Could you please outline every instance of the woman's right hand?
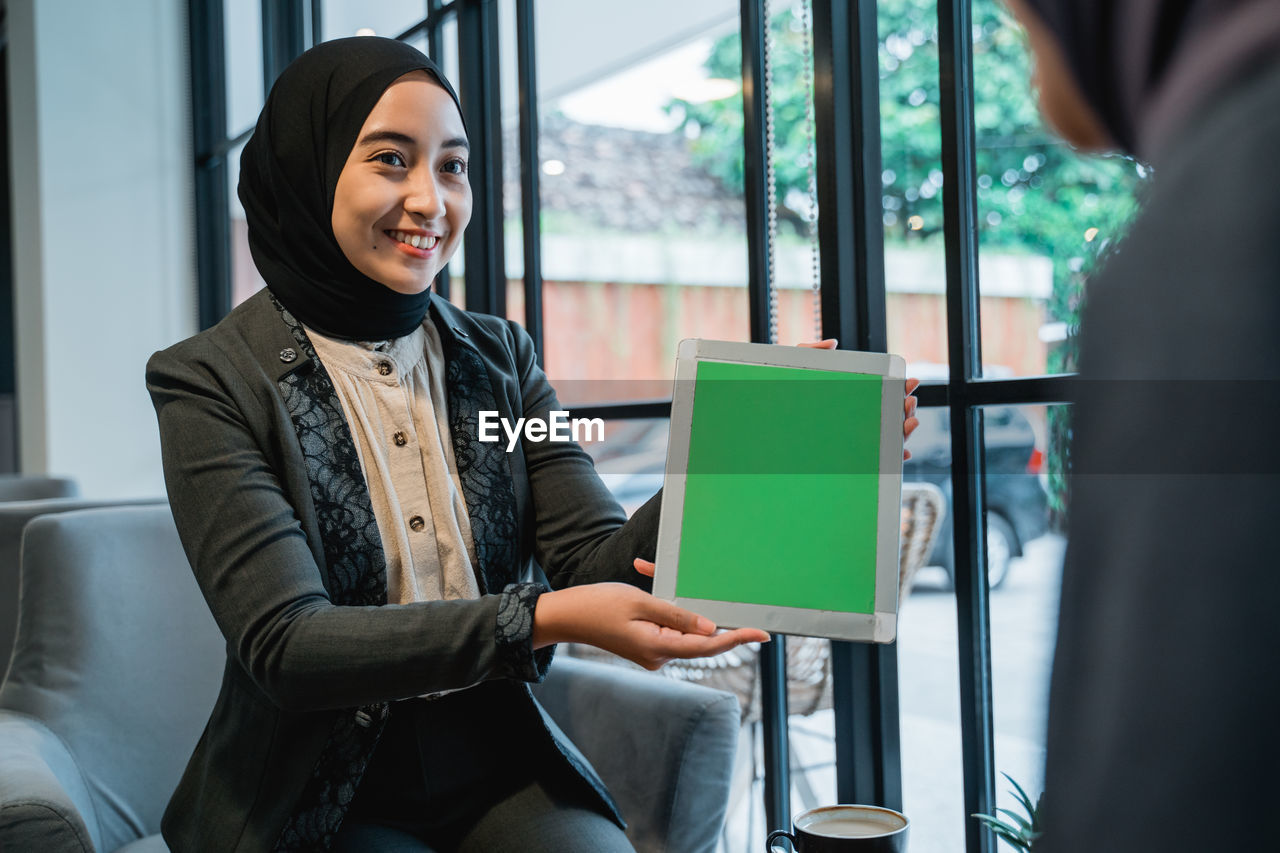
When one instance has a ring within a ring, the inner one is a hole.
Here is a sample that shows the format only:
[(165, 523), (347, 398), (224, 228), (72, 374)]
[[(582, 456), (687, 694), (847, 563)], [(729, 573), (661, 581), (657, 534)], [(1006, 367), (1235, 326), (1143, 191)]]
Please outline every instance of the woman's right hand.
[(534, 615), (533, 645), (535, 649), (561, 642), (576, 642), (589, 644), (621, 656), (649, 670), (655, 670), (672, 659), (712, 656), (749, 642), (767, 642), (770, 638), (766, 632), (756, 629), (736, 629), (716, 633), (716, 625), (705, 618), (625, 583), (596, 583), (543, 593), (538, 599)]

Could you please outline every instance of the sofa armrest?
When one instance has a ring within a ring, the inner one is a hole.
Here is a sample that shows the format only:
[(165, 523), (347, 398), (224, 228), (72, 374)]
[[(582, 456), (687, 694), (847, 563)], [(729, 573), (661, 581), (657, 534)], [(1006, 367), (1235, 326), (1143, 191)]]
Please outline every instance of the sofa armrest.
[(42, 853), (93, 853), (95, 846), (85, 820), (93, 820), (91, 799), (79, 769), (63, 742), (40, 721), (27, 715), (0, 709), (0, 850), (35, 851)]
[(597, 770), (628, 822), (628, 836), (638, 851), (676, 851), (698, 853), (714, 851), (727, 808), (739, 727), (739, 704), (733, 694), (620, 667), (563, 657), (556, 658), (545, 681), (534, 690), (540, 703)]

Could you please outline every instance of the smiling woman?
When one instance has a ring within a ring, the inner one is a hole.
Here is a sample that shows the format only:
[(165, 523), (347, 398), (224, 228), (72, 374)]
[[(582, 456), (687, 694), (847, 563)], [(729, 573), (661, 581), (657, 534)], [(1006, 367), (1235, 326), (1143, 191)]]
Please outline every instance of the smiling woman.
[[(227, 643), (226, 678), (211, 720), (168, 807), (162, 827), (169, 850), (555, 850), (601, 853), (630, 850), (615, 805), (598, 777), (563, 734), (549, 728), (526, 685), (545, 677), (555, 642), (587, 641), (654, 669), (668, 659), (715, 654), (768, 635), (748, 628), (718, 633), (709, 621), (651, 596), (632, 560), (653, 557), (660, 497), (626, 518), (575, 441), (544, 441), (528, 435), (505, 446), (480, 441), (476, 422), (487, 411), (528, 424), (555, 420), (560, 407), (523, 329), (499, 317), (462, 312), (432, 295), (432, 282), (455, 250), (471, 215), (467, 135), (456, 95), (432, 61), (404, 42), (370, 37), (323, 42), (281, 73), (242, 155), (240, 189), (254, 262), (267, 284), (215, 327), (152, 357), (146, 376), (159, 419), (169, 498), (190, 562)], [(534, 580), (540, 566), (554, 589)]]
[(334, 196), (332, 222), (334, 238), (357, 270), (402, 294), (424, 292), (452, 256), (469, 221), (472, 207), (471, 188), (466, 174), (468, 146), (461, 114), (449, 93), (424, 70), (405, 75), (389, 86), (368, 116), (338, 180)]

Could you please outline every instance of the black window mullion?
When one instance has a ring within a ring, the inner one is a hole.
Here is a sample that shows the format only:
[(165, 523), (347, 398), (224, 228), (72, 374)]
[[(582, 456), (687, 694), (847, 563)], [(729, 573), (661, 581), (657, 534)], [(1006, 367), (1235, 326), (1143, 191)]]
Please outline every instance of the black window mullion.
[[(771, 286), (769, 263), (771, 234), (768, 225), (767, 145), (764, 94), (764, 57), (767, 22), (764, 0), (740, 0), (740, 16), (742, 55), (742, 87), (744, 118), (744, 192), (748, 241), (748, 284), (750, 341), (771, 343), (770, 292)], [(790, 789), (785, 635), (775, 633), (773, 641), (762, 646), (759, 659), (761, 675), (765, 813), (769, 829), (790, 829)]]
[[(439, 26), (447, 16), (454, 13), (459, 5), (472, 0), (450, 0), (446, 3), (441, 0), (426, 0), (427, 6), (427, 16), (394, 37), (399, 40), (407, 40), (416, 36), (424, 30), (428, 31), (428, 39), (439, 35)], [(436, 59), (434, 48), (429, 41), (429, 49), (432, 58)], [(444, 65), (437, 60), (437, 64)]]
[(198, 321), (201, 329), (209, 328), (229, 312), (231, 299), (231, 276), (228, 179), (225, 151), (216, 153), (226, 140), (227, 130), (223, 0), (190, 0), (188, 6), (192, 109), (192, 138), (195, 155), (194, 172)]
[[(441, 0), (428, 0), (428, 18), (399, 37), (404, 38), (416, 33), (420, 28), (427, 28), (427, 44), (430, 57), (442, 71), (445, 67), (444, 46), (442, 32), (442, 25), (445, 17), (441, 10)], [(446, 264), (440, 271), (435, 282), (435, 292), (447, 301), (451, 294), (450, 266)]]
[(766, 34), (764, 0), (741, 0), (742, 90), (744, 117), (744, 187), (745, 216), (748, 241), (749, 336), (751, 341), (770, 343), (769, 288), (773, 285), (769, 278), (769, 256), (772, 237), (768, 227), (768, 198), (766, 148), (766, 122), (764, 98), (764, 67), (763, 58)]
[(310, 0), (263, 0), (261, 5), (264, 88), (264, 99), (275, 80), (288, 64), (305, 50), (310, 31), (307, 25), (307, 10), (304, 4)]
[(483, 0), (461, 0), (456, 6), (459, 44), (459, 87), (470, 144), (469, 171), (473, 193), (473, 210), (465, 252), (466, 308), (470, 310), (506, 316), (506, 276), (503, 255), (502, 150), (499, 80), (499, 40), (496, 4)]
[(872, 0), (858, 0), (854, 5), (838, 0), (813, 0), (814, 22), (815, 124), (817, 152), (818, 225), (821, 261), (823, 334), (828, 337), (838, 337), (847, 348), (880, 352), (887, 351), (884, 256), (880, 174), (881, 168), (876, 3)]
[(405, 38), (415, 33), (421, 28), (427, 28), (427, 41), (430, 58), (442, 69), (444, 68), (442, 29), (443, 17), (440, 13), (440, 0), (428, 0), (428, 15), (426, 19), (403, 34), (398, 38)]
[(320, 43), (323, 39), (323, 32), (322, 23), (323, 13), (322, 9), (323, 5), (323, 0), (309, 0), (309, 5), (310, 9), (309, 20), (310, 27), (308, 48)]
[(539, 365), (544, 364), (542, 294), (539, 163), (538, 146), (539, 138), (534, 0), (516, 0), (516, 23), (518, 68), (520, 163), (525, 315), (525, 326), (533, 341)]
[(977, 231), (971, 11), (970, 0), (938, 0), (945, 259), (951, 394), (950, 409), (954, 525), (955, 589), (957, 610), (965, 832), (967, 853), (994, 853), (996, 842), (993, 833), (968, 815), (993, 812), (995, 807), (989, 604), (985, 564), (982, 413), (966, 397), (971, 381), (980, 374), (981, 364), (978, 304)]
[(672, 403), (670, 397), (665, 399), (643, 400), (620, 403), (600, 403), (575, 406), (567, 412), (569, 418), (597, 418), (623, 420), (627, 419), (670, 418)]
[[(887, 350), (883, 232), (880, 192), (881, 167), (876, 2), (867, 0), (851, 4), (838, 0), (813, 0), (816, 155), (824, 337), (837, 337), (846, 348), (882, 352)], [(837, 799), (841, 802), (875, 803), (898, 809), (902, 807), (900, 735), (896, 645), (832, 642), (833, 701), (836, 739)]]

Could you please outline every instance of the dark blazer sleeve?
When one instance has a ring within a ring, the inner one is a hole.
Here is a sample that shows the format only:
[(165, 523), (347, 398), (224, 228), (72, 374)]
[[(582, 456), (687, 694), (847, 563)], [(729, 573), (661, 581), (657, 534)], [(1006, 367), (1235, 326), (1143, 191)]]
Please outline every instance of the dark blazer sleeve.
[(214, 342), (197, 337), (153, 356), (147, 366), (147, 383), (158, 417), (167, 490), (183, 545), (204, 595), (234, 657), (256, 685), (278, 707), (295, 711), (357, 706), (465, 686), (494, 677), (538, 678), (529, 663), (527, 635), (522, 649), (502, 644), (494, 629), (504, 608), (514, 608), (531, 621), (532, 603), (520, 604), (516, 591), (484, 596), (480, 599), (363, 607), (335, 606), (326, 593), (318, 561), (294, 504), (306, 482), (300, 459), (288, 460), (288, 449), (297, 447), (286, 421), (272, 420), (270, 382), (248, 382)]
[[(636, 572), (631, 562), (637, 557), (652, 560), (655, 554), (661, 499), (660, 492), (628, 518), (596, 472), (592, 458), (575, 442), (523, 441), (535, 521), (535, 555), (554, 588), (603, 581), (622, 581), (650, 590), (652, 581)], [(531, 337), (518, 325), (509, 321), (518, 369), (524, 417), (547, 418), (550, 411), (563, 409), (543, 370), (538, 366)]]

